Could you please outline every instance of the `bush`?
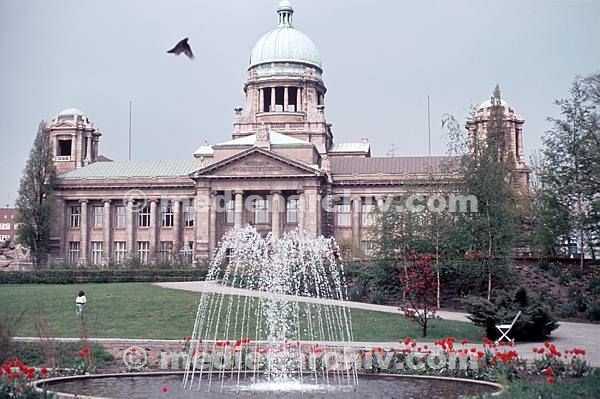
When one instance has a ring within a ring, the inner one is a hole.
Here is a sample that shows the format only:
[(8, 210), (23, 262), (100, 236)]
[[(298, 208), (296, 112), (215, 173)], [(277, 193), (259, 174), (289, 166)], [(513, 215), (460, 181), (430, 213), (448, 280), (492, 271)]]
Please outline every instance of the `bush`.
[(14, 271), (0, 272), (0, 284), (63, 284), (86, 283), (142, 282), (175, 281), (186, 281), (203, 280), (207, 274), (207, 269), (203, 268), (173, 269), (149, 268), (143, 269), (110, 270), (92, 269), (50, 269), (27, 271)]
[(585, 296), (580, 288), (573, 287), (569, 289), (568, 294), (569, 299), (576, 307), (577, 311), (584, 312), (587, 310), (588, 305), (587, 300)]
[(587, 288), (593, 296), (594, 295), (600, 295), (600, 279), (596, 278), (589, 281)]
[(523, 312), (511, 330), (510, 336), (519, 340), (544, 340), (558, 327), (558, 323), (548, 306), (537, 300), (530, 297), (524, 288), (519, 288), (511, 295), (504, 291), (494, 291), (492, 302), (480, 297), (467, 297), (462, 301), (470, 314), (469, 319), (477, 325), (485, 328), (488, 338), (495, 339), (499, 337), (499, 333), (495, 325), (511, 323), (519, 310)]
[(540, 260), (537, 265), (540, 270), (545, 271), (549, 270), (550, 266), (549, 262), (546, 260)]
[(384, 293), (381, 291), (376, 291), (372, 294), (371, 299), (371, 303), (376, 304), (382, 305), (384, 302)]
[(600, 301), (597, 301), (593, 303), (588, 307), (588, 318), (592, 321), (600, 321)]
[(576, 316), (577, 312), (577, 308), (575, 304), (571, 303), (565, 303), (561, 305), (559, 312), (560, 317), (565, 318), (571, 318)]

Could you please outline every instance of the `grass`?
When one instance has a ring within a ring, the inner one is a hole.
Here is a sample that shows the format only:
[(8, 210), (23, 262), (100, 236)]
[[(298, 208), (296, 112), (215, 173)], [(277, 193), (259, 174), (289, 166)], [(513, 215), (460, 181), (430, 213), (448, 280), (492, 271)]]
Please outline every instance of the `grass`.
[[(19, 336), (37, 336), (32, 320), (38, 315), (42, 315), (48, 322), (55, 337), (76, 337), (81, 334), (74, 308), (75, 296), (79, 290), (84, 290), (88, 301), (85, 316), (88, 337), (95, 337), (165, 339), (179, 339), (190, 334), (194, 323), (199, 294), (156, 287), (148, 283), (111, 283), (105, 284), (59, 285), (0, 285), (0, 314), (26, 312), (20, 323), (15, 327), (13, 334)], [(419, 326), (407, 320), (401, 315), (356, 309), (352, 309), (354, 340), (378, 342), (395, 341), (406, 336), (416, 338), (420, 337)], [(470, 323), (440, 320), (433, 320), (430, 327), (427, 341), (449, 336), (477, 341), (482, 337), (482, 330)], [(231, 300), (235, 306), (239, 297), (224, 296), (226, 301)], [(222, 321), (226, 318), (223, 310)], [(250, 303), (257, 301), (251, 298)], [(255, 319), (253, 314), (250, 319)]]

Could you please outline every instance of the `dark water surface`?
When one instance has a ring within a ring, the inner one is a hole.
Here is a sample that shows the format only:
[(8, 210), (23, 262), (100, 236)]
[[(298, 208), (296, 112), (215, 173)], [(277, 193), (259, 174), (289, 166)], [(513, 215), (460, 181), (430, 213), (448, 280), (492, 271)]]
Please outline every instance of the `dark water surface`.
[[(287, 399), (296, 398), (341, 398), (348, 399), (377, 398), (420, 399), (441, 398), (448, 399), (494, 392), (494, 387), (484, 385), (454, 381), (408, 378), (388, 376), (359, 376), (359, 387), (355, 390), (352, 386), (326, 385), (321, 379), (317, 385), (310, 377), (306, 377), (302, 386), (292, 384), (286, 388), (292, 392), (273, 391), (270, 384), (263, 380), (253, 385), (249, 379), (241, 380), (238, 386), (237, 378), (231, 379), (227, 376), (223, 381), (214, 377), (211, 383), (211, 391), (207, 392), (208, 380), (203, 376), (200, 392), (195, 382), (193, 390), (184, 390), (181, 385), (183, 375), (158, 375), (152, 376), (94, 378), (63, 382), (46, 385), (49, 390), (57, 392), (113, 398), (139, 399), (180, 398), (184, 399), (199, 398), (229, 398), (234, 397), (277, 398)], [(167, 391), (163, 392), (165, 386)]]

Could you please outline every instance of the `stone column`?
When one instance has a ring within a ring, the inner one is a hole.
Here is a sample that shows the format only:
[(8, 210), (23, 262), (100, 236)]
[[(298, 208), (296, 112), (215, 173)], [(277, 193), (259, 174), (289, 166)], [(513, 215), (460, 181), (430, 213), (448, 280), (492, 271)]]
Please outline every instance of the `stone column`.
[(88, 256), (88, 214), (87, 210), (88, 206), (88, 200), (83, 200), (79, 202), (81, 207), (80, 234), (80, 253), (79, 264), (83, 265), (87, 264)]
[(307, 188), (305, 191), (306, 212), (304, 216), (304, 226), (306, 233), (312, 236), (316, 236), (318, 233), (318, 215), (317, 217), (318, 207), (317, 201), (318, 193), (318, 188)]
[(182, 231), (181, 224), (181, 201), (176, 199), (173, 203), (174, 222), (173, 225), (173, 251), (175, 256), (178, 256), (181, 248), (181, 229)]
[(264, 89), (259, 89), (259, 108), (258, 112), (264, 112)]
[(302, 95), (303, 89), (299, 87), (298, 89), (297, 87), (296, 112), (302, 112), (303, 110)]
[(107, 264), (112, 259), (111, 252), (111, 201), (106, 199), (104, 202), (103, 227), (103, 247), (104, 257)]
[(281, 228), (280, 209), (282, 202), (282, 194), (278, 191), (272, 192), (271, 206), (271, 210), (272, 214), (271, 217), (271, 222), (272, 235), (274, 239), (278, 239), (281, 234)]
[(360, 197), (353, 197), (352, 200), (352, 240), (353, 250), (360, 250), (360, 210), (362, 201)]
[(299, 191), (298, 196), (298, 228), (300, 232), (302, 232), (304, 228), (304, 222), (305, 206), (305, 202), (304, 195), (303, 191)]
[(284, 112), (286, 112), (288, 111), (289, 97), (289, 91), (287, 86), (285, 87), (284, 88), (284, 103), (283, 108)]
[(150, 202), (150, 223), (149, 246), (149, 254), (148, 258), (149, 262), (156, 262), (157, 238), (157, 200), (153, 199)]
[[(196, 196), (196, 227), (196, 236), (195, 255), (199, 258), (207, 260), (209, 257), (209, 242), (210, 220), (210, 188), (206, 187), (197, 187)], [(194, 263), (196, 263), (196, 259), (194, 259)]]
[(216, 196), (214, 192), (211, 192), (210, 197), (210, 204), (209, 202), (210, 210), (209, 235), (209, 258), (213, 258), (212, 257), (216, 248), (216, 223), (217, 219), (216, 206)]
[(91, 136), (87, 136), (89, 137), (86, 137), (86, 158), (89, 164), (91, 162), (92, 158), (91, 153), (92, 155), (92, 140)]
[(243, 219), (243, 191), (236, 191), (235, 194), (234, 220), (234, 228), (240, 228), (242, 227)]
[(382, 196), (378, 196), (377, 199), (377, 206), (380, 212), (381, 210), (382, 212), (385, 202), (384, 197)]
[(276, 100), (275, 102), (276, 96), (276, 91), (275, 87), (272, 87), (271, 90), (271, 106), (270, 111), (273, 112), (276, 110)]
[(134, 206), (135, 206), (133, 199), (129, 199), (127, 203), (126, 212), (126, 232), (127, 238), (126, 245), (126, 249), (130, 257), (134, 256), (135, 253), (134, 248), (134, 242), (135, 220), (134, 216), (135, 212)]

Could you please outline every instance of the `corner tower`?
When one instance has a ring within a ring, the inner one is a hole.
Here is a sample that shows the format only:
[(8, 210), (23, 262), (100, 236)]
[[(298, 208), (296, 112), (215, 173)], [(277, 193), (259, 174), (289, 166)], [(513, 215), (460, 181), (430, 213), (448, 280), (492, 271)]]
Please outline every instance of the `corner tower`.
[(264, 125), (271, 130), (313, 143), (321, 154), (326, 153), (332, 145), (333, 137), (330, 124), (325, 120), (325, 95), (327, 91), (322, 78), (323, 71), (319, 52), (310, 38), (294, 27), (293, 19), (294, 9), (289, 0), (283, 0), (277, 8), (278, 26), (259, 39), (252, 50), (244, 90), (246, 95), (245, 108), (236, 108), (233, 135), (234, 139), (257, 133), (259, 127)]
[[(502, 99), (499, 102), (500, 111), (502, 116), (503, 132), (506, 145), (506, 154), (503, 155), (512, 161), (513, 165), (512, 174), (512, 183), (517, 190), (524, 194), (528, 193), (529, 177), (530, 171), (526, 164), (523, 146), (523, 126), (525, 122), (512, 106)], [(469, 133), (471, 139), (483, 141), (487, 138), (487, 126), (492, 116), (492, 110), (493, 104), (490, 98), (479, 105), (476, 109), (472, 117), (467, 120), (466, 127)]]
[(80, 110), (75, 108), (70, 108), (62, 111), (57, 115), (53, 117), (47, 125), (53, 150), (53, 157), (58, 175), (85, 166), (96, 161), (98, 157), (98, 146), (101, 133), (89, 120), (87, 116)]

